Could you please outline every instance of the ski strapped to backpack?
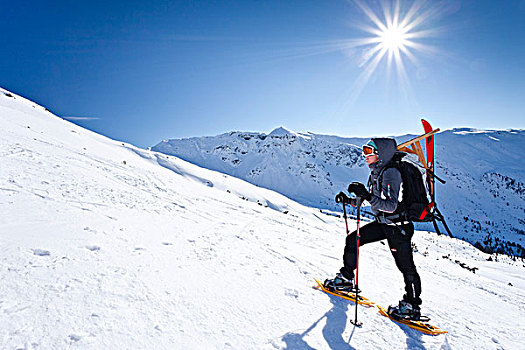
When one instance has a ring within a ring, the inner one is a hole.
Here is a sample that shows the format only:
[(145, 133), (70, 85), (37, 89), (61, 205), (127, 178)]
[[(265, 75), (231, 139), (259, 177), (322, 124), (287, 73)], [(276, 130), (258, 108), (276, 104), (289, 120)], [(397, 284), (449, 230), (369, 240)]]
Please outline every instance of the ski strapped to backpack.
[[(440, 129), (431, 130), (432, 128), (426, 120), (422, 119), (425, 134), (403, 143), (397, 147), (398, 150), (388, 165), (384, 167), (379, 175), (379, 183), (382, 183), (382, 176), (384, 171), (389, 168), (396, 167), (400, 172), (402, 177), (403, 187), (403, 192), (402, 199), (395, 212), (387, 217), (392, 220), (405, 220), (419, 222), (428, 222), (432, 221), (437, 233), (441, 234), (436, 221), (441, 221), (443, 225), (450, 237), (453, 237), (443, 216), (437, 207), (435, 200), (435, 179), (445, 184), (445, 181), (436, 176), (434, 170), (434, 136)], [(403, 160), (407, 153), (415, 154), (426, 171), (426, 187), (422, 175), (417, 166), (410, 162)], [(426, 158), (420, 143), (421, 140), (425, 140)]]
[[(430, 191), (431, 203), (434, 203), (433, 208), (433, 224), (435, 229), (438, 234), (442, 234), (441, 233), (437, 224), (437, 221), (440, 221), (450, 237), (454, 237), (451, 232), (447, 225), (444, 217), (439, 210), (435, 204), (435, 179), (436, 179), (445, 185), (445, 181), (436, 176), (434, 170), (434, 136), (430, 135), (426, 140), (426, 150), (427, 154), (425, 167), (427, 176), (427, 183)], [(428, 133), (432, 131), (432, 128), (429, 122), (424, 119), (421, 119), (425, 133)]]

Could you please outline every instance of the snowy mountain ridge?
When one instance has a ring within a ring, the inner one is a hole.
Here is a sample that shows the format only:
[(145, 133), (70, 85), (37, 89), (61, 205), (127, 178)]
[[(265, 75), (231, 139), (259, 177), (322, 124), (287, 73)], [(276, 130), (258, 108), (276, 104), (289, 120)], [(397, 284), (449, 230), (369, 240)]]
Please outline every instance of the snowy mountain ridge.
[[(520, 151), (525, 148), (525, 130), (520, 129), (504, 130), (479, 130), (471, 128), (456, 128), (442, 132), (435, 136), (436, 174), (447, 181), (447, 185), (437, 184), (437, 202), (455, 235), (488, 252), (496, 252), (525, 257), (525, 232), (524, 207), (525, 170)], [(154, 146), (152, 150), (177, 156), (200, 166), (232, 175), (260, 186), (274, 190), (305, 205), (326, 209), (338, 210), (333, 200), (335, 194), (345, 189), (351, 181), (366, 182), (369, 172), (361, 153), (361, 145), (367, 142), (369, 138), (348, 138), (310, 133), (297, 133), (281, 127), (268, 134), (261, 133), (233, 132), (211, 137), (165, 140)], [(395, 138), (399, 144), (418, 135), (403, 135)], [(420, 224), (421, 229), (434, 230), (430, 224)]]
[[(414, 258), (423, 282), (423, 312), (449, 334), (434, 337), (400, 326), (379, 315), (376, 309), (359, 307), (359, 319), (364, 322), (363, 328), (354, 328), (350, 322), (355, 312), (352, 304), (312, 289), (313, 279), (331, 276), (339, 269), (345, 238), (343, 220), (297, 203), (277, 193), (173, 157), (112, 140), (65, 121), (32, 102), (0, 88), (0, 250), (0, 348), (11, 349), (123, 349), (390, 349), (394, 348), (443, 349), (520, 349), (525, 326), (520, 320), (525, 306), (524, 263), (480, 252), (465, 242), (426, 232), (416, 232), (414, 239)], [(398, 301), (403, 292), (403, 282), (387, 247), (379, 243), (363, 247), (360, 257), (360, 285), (367, 297), (384, 306)]]

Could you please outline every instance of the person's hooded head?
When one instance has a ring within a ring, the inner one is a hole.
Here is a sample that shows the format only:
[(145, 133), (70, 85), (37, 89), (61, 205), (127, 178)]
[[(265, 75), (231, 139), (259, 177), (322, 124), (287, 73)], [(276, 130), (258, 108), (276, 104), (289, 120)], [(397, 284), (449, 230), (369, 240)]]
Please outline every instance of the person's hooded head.
[(365, 155), (367, 164), (371, 167), (381, 167), (389, 163), (393, 157), (397, 150), (397, 144), (395, 140), (391, 138), (372, 138), (367, 144), (363, 145), (363, 154)]

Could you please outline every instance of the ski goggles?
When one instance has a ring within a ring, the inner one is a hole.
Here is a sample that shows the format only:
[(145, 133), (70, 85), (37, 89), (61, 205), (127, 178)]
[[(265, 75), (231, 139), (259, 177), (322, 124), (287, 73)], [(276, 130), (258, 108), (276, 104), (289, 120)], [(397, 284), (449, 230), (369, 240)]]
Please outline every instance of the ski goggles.
[(362, 150), (363, 154), (365, 157), (368, 156), (373, 155), (378, 153), (377, 148), (375, 144), (371, 139), (368, 143), (362, 146)]
[(365, 157), (378, 154), (377, 150), (371, 146), (365, 145), (363, 146), (363, 150), (362, 152)]
[(368, 156), (372, 155), (376, 153), (376, 151), (373, 147), (366, 145), (364, 146), (363, 147), (363, 154), (364, 156)]

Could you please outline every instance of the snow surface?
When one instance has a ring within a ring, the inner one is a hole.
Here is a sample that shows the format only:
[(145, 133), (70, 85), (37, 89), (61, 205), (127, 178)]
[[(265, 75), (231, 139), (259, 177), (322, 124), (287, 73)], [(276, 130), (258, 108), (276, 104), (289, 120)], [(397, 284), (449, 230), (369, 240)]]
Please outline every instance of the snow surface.
[[(332, 276), (340, 267), (345, 238), (343, 219), (299, 204), (279, 194), (220, 173), (204, 169), (177, 158), (142, 149), (98, 135), (59, 118), (34, 103), (0, 89), (0, 251), (0, 349), (310, 349), (523, 349), (525, 296), (524, 263), (500, 256), (497, 261), (462, 241), (426, 232), (415, 233), (415, 259), (423, 284), (423, 312), (450, 334), (431, 337), (397, 324), (379, 315), (376, 309), (359, 307), (359, 317), (365, 324), (357, 329), (348, 321), (354, 317), (354, 305), (312, 289), (314, 279)], [(360, 284), (366, 296), (385, 307), (401, 298), (403, 281), (386, 246), (378, 243), (361, 248)], [(478, 268), (474, 273), (463, 267)]]
[[(525, 130), (478, 130), (470, 128), (459, 128), (445, 131), (435, 136), (436, 174), (448, 182), (444, 185), (436, 181), (436, 196), (439, 209), (444, 215), (455, 236), (475, 244), (489, 252), (496, 252), (525, 257), (525, 169), (520, 150), (525, 149)], [(260, 186), (274, 190), (305, 205), (332, 210), (339, 209), (333, 199), (338, 192), (345, 190), (351, 181), (367, 182), (369, 171), (361, 154), (361, 145), (367, 142), (368, 138), (346, 138), (308, 133), (297, 133), (280, 127), (269, 134), (234, 132), (213, 137), (165, 140), (151, 149), (176, 156), (198, 165), (232, 175)], [(399, 143), (411, 139), (416, 135), (403, 135), (396, 138)], [(426, 230), (435, 230), (431, 224), (420, 224), (419, 228)]]

